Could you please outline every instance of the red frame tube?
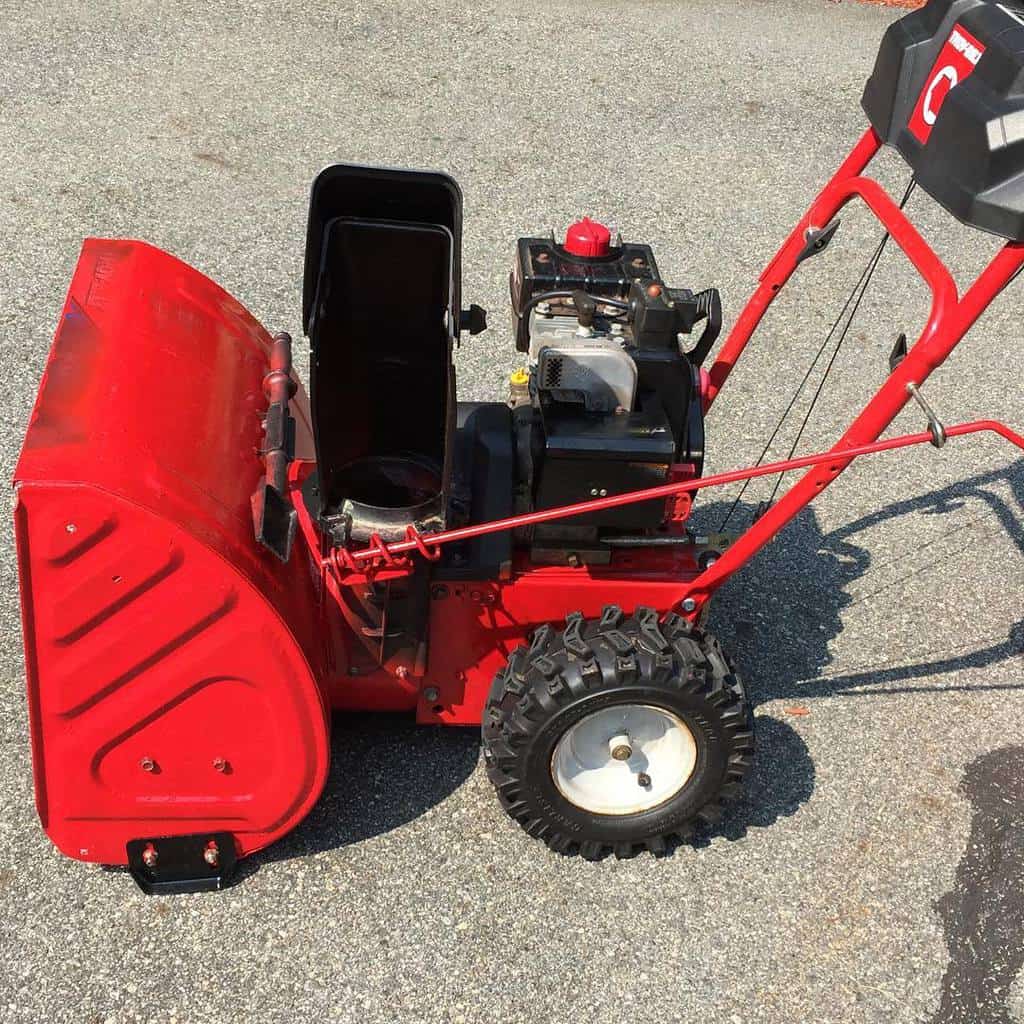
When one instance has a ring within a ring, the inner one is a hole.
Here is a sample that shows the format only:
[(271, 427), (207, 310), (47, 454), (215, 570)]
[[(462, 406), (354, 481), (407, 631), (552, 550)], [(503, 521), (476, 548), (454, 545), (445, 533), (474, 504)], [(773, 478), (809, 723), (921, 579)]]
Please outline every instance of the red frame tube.
[[(826, 452), (602, 498), (428, 535), (409, 532), (406, 540), (388, 544), (375, 541), (362, 550), (334, 549), (324, 563), (340, 574), (372, 569), (377, 564), (394, 565), (394, 556), (416, 551), (433, 555), (441, 545), (486, 534), (801, 468), (810, 468), (770, 509), (739, 537), (715, 563), (689, 583), (683, 583), (679, 601), (686, 601), (686, 614), (695, 618), (711, 594), (835, 479), (856, 457), (932, 441), (931, 432), (904, 435), (883, 441), (877, 439), (911, 398), (909, 385), (920, 387), (957, 345), (984, 310), (1024, 265), (1024, 243), (1007, 242), (960, 299), (953, 276), (880, 184), (862, 175), (883, 144), (875, 131), (869, 127), (764, 270), (755, 291), (738, 318), (710, 371), (705, 406), (710, 409), (772, 302), (797, 269), (810, 231), (827, 225), (846, 204), (858, 197), (869, 207), (929, 286), (933, 297), (929, 317), (917, 340), (832, 448)], [(946, 427), (948, 437), (983, 431), (995, 432), (1024, 450), (1024, 437), (997, 421), (983, 420)]]

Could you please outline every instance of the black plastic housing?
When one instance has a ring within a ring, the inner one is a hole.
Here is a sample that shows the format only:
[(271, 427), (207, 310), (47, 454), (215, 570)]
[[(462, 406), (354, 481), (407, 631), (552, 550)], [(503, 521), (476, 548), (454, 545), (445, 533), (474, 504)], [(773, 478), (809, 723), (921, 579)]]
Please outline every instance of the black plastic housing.
[(448, 441), (456, 419), (452, 351), (459, 324), (462, 196), (453, 178), (437, 173), (336, 165), (324, 169), (313, 184), (307, 237), (303, 306), (311, 349), (310, 396), (318, 470), (321, 519), (338, 518), (345, 530), (362, 521), (364, 532), (404, 535), (405, 524), (443, 523), (449, 472)]
[[(923, 8), (900, 19), (887, 29), (872, 73), (863, 92), (862, 105), (878, 135), (901, 153), (913, 170), (920, 186), (960, 221), (1011, 240), (1024, 240), (1024, 3), (1018, 0), (932, 0)], [(923, 91), (929, 87), (937, 71), (936, 62), (956, 25), (968, 31), (985, 49), (969, 76), (959, 78), (942, 103), (926, 140), (923, 144), (908, 127)]]

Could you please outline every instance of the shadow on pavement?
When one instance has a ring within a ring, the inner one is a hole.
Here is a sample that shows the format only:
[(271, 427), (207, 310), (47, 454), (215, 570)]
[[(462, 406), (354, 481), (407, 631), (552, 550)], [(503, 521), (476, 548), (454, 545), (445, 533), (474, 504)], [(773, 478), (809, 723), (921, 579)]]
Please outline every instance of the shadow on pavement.
[(793, 815), (812, 795), (815, 782), (815, 769), (806, 742), (787, 722), (763, 714), (756, 719), (756, 754), (739, 799), (728, 807), (722, 821), (712, 829), (700, 831), (690, 844), (699, 847), (707, 846), (715, 837), (720, 836), (732, 841), (744, 838), (750, 828), (768, 828), (781, 818)]
[[(986, 472), (933, 492), (888, 505), (831, 533), (822, 533), (814, 508), (807, 509), (723, 587), (712, 606), (711, 626), (740, 666), (755, 703), (779, 699), (827, 696), (864, 686), (876, 687), (1001, 662), (1024, 653), (1024, 620), (1012, 626), (1005, 639), (998, 638), (986, 646), (957, 650), (949, 647), (930, 660), (899, 666), (879, 664), (839, 676), (822, 675), (832, 659), (827, 646), (843, 629), (842, 612), (856, 601), (847, 590), (855, 581), (901, 562), (905, 569), (886, 574), (886, 582), (856, 600), (876, 597), (897, 602), (902, 588), (915, 577), (950, 558), (950, 551), (939, 543), (963, 535), (962, 549), (968, 549), (976, 542), (967, 528), (981, 520), (998, 525), (1024, 555), (1024, 458), (1001, 470)], [(854, 538), (866, 530), (910, 514), (940, 515), (969, 505), (983, 506), (968, 522), (954, 525), (938, 538), (879, 564)], [(701, 530), (716, 530), (731, 503), (727, 500), (696, 507), (695, 516)], [(729, 526), (738, 531), (751, 521), (755, 505), (740, 505)], [(993, 485), (1010, 484), (1012, 499), (1008, 503)], [(899, 687), (890, 687), (870, 692), (896, 692)], [(994, 688), (1021, 688), (1020, 684), (1010, 683)]]
[(321, 798), (306, 819), (291, 834), (240, 864), (239, 875), (251, 874), (262, 863), (305, 856), (353, 844), (394, 829), (414, 819), (449, 796), (469, 777), (477, 764), (480, 741), (478, 728), (434, 727), (417, 726), (412, 715), (366, 714), (335, 716), (332, 727), (330, 773)]

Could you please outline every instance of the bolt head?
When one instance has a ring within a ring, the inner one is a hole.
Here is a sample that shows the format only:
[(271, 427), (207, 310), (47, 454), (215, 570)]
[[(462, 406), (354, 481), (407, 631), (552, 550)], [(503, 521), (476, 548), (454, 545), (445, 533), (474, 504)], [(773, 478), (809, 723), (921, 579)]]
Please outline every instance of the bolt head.
[(638, 785), (645, 789), (651, 786), (651, 779), (649, 775), (645, 773), (639, 773), (637, 777)]
[(156, 764), (153, 758), (146, 756), (139, 761), (141, 769), (146, 772), (154, 772), (156, 769)]
[(633, 752), (631, 747), (627, 744), (620, 744), (612, 749), (611, 754), (612, 758), (619, 761), (627, 761), (631, 757)]
[(148, 844), (144, 849), (141, 856), (144, 865), (148, 868), (152, 869), (158, 863), (158, 855), (156, 849), (152, 844)]
[(228, 767), (228, 763), (226, 759), (222, 757), (216, 757), (213, 761), (213, 766), (215, 770), (222, 773), (227, 771)]
[(214, 867), (218, 866), (219, 862), (219, 850), (215, 841), (210, 841), (205, 849), (203, 854), (204, 860), (209, 866)]
[(77, 528), (76, 524), (72, 523), (67, 523), (65, 529), (67, 533), (72, 534), (76, 532)]
[(424, 699), (430, 703), (436, 702), (439, 698), (439, 690), (434, 687), (428, 687), (423, 692)]
[(691, 598), (686, 598), (681, 603), (682, 610), (686, 612), (691, 612), (695, 610), (697, 606), (695, 599)]
[(395, 673), (396, 677), (403, 680), (408, 678), (410, 673), (408, 668), (405, 665), (396, 667)]

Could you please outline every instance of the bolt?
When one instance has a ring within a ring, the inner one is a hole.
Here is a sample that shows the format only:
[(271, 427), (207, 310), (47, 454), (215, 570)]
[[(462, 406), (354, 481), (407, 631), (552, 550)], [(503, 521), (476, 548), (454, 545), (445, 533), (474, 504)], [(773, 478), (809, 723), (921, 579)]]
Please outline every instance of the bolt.
[(645, 260), (641, 257), (636, 257), (631, 261), (631, 265), (635, 268), (639, 269), (645, 266)]
[(646, 290), (647, 295), (652, 298), (658, 298), (662, 293), (662, 286), (656, 283), (652, 283)]
[(409, 670), (405, 665), (397, 667), (395, 671), (395, 675), (400, 679), (404, 680), (408, 678), (409, 674)]
[(551, 257), (549, 253), (545, 252), (540, 252), (542, 253), (537, 254), (536, 258), (539, 263), (546, 263), (550, 262)]
[(226, 759), (222, 757), (216, 757), (213, 761), (213, 766), (216, 771), (223, 773), (227, 771), (228, 767), (228, 763)]
[(143, 771), (153, 773), (156, 769), (156, 764), (153, 758), (145, 755), (140, 761), (140, 766)]
[(691, 612), (695, 610), (697, 606), (695, 599), (688, 597), (681, 602), (682, 609), (686, 612)]
[(541, 315), (546, 317), (551, 315), (551, 307), (549, 302), (540, 302), (537, 307), (537, 312)]
[(599, 492), (599, 496), (603, 497), (607, 496), (607, 489), (602, 488)]
[(158, 853), (152, 843), (147, 843), (142, 853), (141, 858), (145, 866), (151, 869), (156, 866), (158, 859)]
[(449, 592), (447, 587), (443, 585), (435, 585), (431, 591), (431, 596), (435, 599), (440, 600), (448, 597)]
[(568, 566), (575, 568), (580, 566), (581, 562), (578, 554), (574, 552), (569, 552), (566, 559)]
[(219, 864), (219, 849), (215, 841), (211, 840), (207, 844), (203, 854), (204, 860), (210, 867), (217, 867)]
[(611, 334), (617, 336), (623, 334), (623, 324), (616, 322), (611, 325)]
[(68, 523), (65, 528), (67, 533), (72, 534), (76, 532), (77, 528), (76, 524), (72, 523)]
[(423, 692), (424, 699), (429, 703), (435, 703), (439, 698), (439, 690), (434, 687), (428, 687)]
[(638, 785), (643, 788), (647, 788), (651, 786), (651, 779), (649, 775), (645, 773), (639, 773), (637, 777)]
[(597, 488), (592, 488), (590, 492), (590, 495), (594, 497), (598, 496), (599, 492)]

